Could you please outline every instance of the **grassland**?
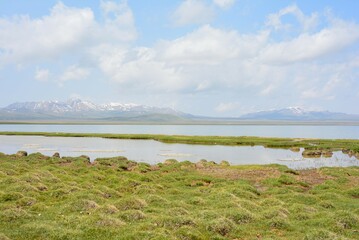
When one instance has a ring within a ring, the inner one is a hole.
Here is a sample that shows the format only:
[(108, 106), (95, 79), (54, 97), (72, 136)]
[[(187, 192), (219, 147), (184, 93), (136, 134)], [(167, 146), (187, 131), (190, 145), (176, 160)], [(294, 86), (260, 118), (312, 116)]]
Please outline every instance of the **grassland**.
[(262, 146), (270, 148), (285, 148), (285, 149), (301, 147), (310, 150), (328, 150), (333, 151), (342, 150), (351, 151), (352, 154), (359, 153), (359, 140), (353, 139), (312, 139), (290, 138), (280, 138), (258, 137), (243, 136), (239, 137), (227, 136), (195, 136), (173, 135), (134, 134), (115, 134), (93, 133), (67, 133), (45, 132), (0, 132), (0, 135), (12, 135), (35, 136), (58, 137), (97, 137), (115, 139), (130, 139), (153, 140), (168, 143), (198, 144), (207, 145), (222, 145), (245, 146)]
[(70, 158), (47, 157), (40, 154), (21, 156), (0, 154), (0, 239), (200, 239), (359, 239), (359, 167), (341, 168), (325, 168), (314, 170), (294, 171), (280, 165), (254, 166), (230, 166), (225, 162), (217, 165), (211, 162), (202, 161), (198, 163), (180, 162), (169, 160), (162, 164), (152, 166), (142, 163), (136, 163), (121, 157), (95, 160), (92, 164), (86, 157)]

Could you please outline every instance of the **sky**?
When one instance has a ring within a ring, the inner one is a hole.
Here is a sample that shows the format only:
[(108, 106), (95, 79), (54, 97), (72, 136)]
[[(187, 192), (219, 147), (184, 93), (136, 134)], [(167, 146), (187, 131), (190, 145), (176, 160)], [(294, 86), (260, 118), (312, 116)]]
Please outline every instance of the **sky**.
[(50, 0), (0, 0), (0, 108), (15, 102), (56, 100), (63, 101), (72, 98), (78, 98), (100, 104), (112, 102), (142, 104), (161, 107), (170, 107), (190, 114), (224, 117), (235, 117), (249, 112), (297, 106), (310, 110), (325, 110), (359, 114), (359, 0), (326, 0), (278, 1), (256, 0), (155, 0), (151, 1), (137, 0), (75, 0), (54, 1)]

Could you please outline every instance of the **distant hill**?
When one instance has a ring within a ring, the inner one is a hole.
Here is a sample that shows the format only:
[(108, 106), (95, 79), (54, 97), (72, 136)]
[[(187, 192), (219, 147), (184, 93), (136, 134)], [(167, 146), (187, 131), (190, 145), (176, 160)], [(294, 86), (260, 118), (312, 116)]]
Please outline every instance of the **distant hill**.
[(303, 109), (299, 107), (289, 107), (287, 108), (267, 111), (263, 111), (255, 112), (247, 114), (241, 116), (240, 119), (247, 120), (277, 120), (298, 121), (322, 121), (326, 120), (339, 121), (359, 120), (359, 115), (356, 115), (341, 113), (325, 111), (308, 111)]
[(169, 108), (162, 108), (143, 105), (133, 104), (110, 103), (98, 105), (88, 101), (83, 101), (79, 99), (73, 99), (65, 102), (55, 101), (27, 102), (22, 102), (10, 104), (9, 106), (0, 109), (0, 120), (16, 121), (17, 120), (91, 120), (114, 121), (165, 121), (181, 121), (190, 118), (191, 115)]
[(0, 108), (0, 121), (26, 121), (50, 121), (54, 122), (59, 121), (75, 121), (82, 122), (86, 121), (97, 122), (126, 122), (149, 123), (197, 123), (201, 124), (222, 123), (244, 124), (249, 123), (284, 121), (300, 122), (311, 121), (359, 121), (359, 115), (353, 115), (342, 113), (336, 113), (325, 111), (307, 111), (298, 107), (291, 107), (277, 110), (263, 111), (246, 114), (238, 118), (227, 118), (215, 117), (197, 116), (178, 111), (171, 108), (164, 108), (135, 104), (111, 103), (98, 105), (91, 102), (78, 99), (72, 99), (64, 102), (56, 101), (26, 102), (11, 103), (8, 107)]

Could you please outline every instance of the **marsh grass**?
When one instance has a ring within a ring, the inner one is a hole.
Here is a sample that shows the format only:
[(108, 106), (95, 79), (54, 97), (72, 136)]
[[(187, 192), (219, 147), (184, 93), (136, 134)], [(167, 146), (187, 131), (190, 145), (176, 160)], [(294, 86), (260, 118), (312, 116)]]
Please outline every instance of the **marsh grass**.
[[(35, 136), (58, 137), (97, 137), (113, 139), (122, 139), (145, 140), (153, 140), (168, 143), (199, 144), (206, 145), (222, 145), (245, 146), (263, 146), (269, 148), (279, 148), (297, 150), (301, 148), (304, 148), (308, 150), (317, 150), (336, 151), (341, 150), (344, 152), (350, 153), (357, 156), (359, 155), (359, 140), (355, 139), (313, 139), (291, 138), (278, 138), (264, 137), (242, 136), (237, 137), (231, 136), (196, 136), (174, 135), (163, 135), (141, 134), (116, 134), (94, 133), (67, 133), (45, 132), (0, 132), (0, 135), (14, 135)], [(222, 165), (226, 165), (225, 161)]]
[(172, 160), (153, 166), (134, 162), (122, 157), (102, 159), (90, 163), (86, 157), (72, 158), (47, 157), (40, 154), (31, 154), (25, 157), (0, 154), (0, 239), (358, 239), (359, 208), (358, 193), (359, 168), (326, 168), (304, 172), (291, 170), (286, 167), (278, 165), (258, 166), (229, 166), (225, 163), (216, 165), (204, 160), (197, 164)]

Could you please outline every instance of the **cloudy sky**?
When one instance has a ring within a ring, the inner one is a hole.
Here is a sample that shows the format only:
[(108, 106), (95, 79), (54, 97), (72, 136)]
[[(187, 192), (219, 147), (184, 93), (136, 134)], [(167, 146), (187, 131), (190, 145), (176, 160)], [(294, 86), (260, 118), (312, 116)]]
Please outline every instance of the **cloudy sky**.
[(0, 0), (0, 108), (17, 101), (64, 100), (75, 97), (98, 103), (115, 102), (134, 103), (173, 108), (193, 114), (213, 116), (238, 116), (252, 111), (297, 106), (313, 110), (327, 110), (359, 114), (359, 0), (338, 1), (322, 0), (313, 1), (221, 0), (155, 0), (151, 1), (137, 0), (96, 1), (92, 0), (61, 1), (45, 0)]

